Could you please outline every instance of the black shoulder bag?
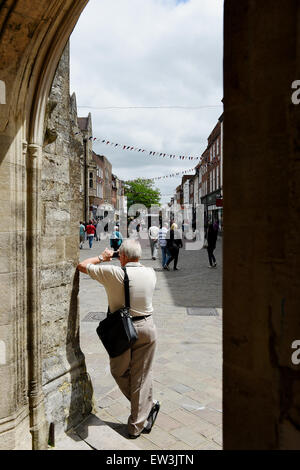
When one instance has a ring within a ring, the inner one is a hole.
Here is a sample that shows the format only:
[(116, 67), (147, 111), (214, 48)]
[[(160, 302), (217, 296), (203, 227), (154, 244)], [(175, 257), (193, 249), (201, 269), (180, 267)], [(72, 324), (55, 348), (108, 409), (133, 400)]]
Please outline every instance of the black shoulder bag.
[(133, 325), (132, 318), (130, 314), (130, 304), (129, 281), (126, 268), (122, 268), (124, 272), (125, 305), (125, 307), (120, 309), (113, 313), (108, 313), (107, 317), (102, 321), (99, 324), (96, 331), (106, 350), (111, 358), (117, 357), (131, 347), (138, 338), (137, 333)]

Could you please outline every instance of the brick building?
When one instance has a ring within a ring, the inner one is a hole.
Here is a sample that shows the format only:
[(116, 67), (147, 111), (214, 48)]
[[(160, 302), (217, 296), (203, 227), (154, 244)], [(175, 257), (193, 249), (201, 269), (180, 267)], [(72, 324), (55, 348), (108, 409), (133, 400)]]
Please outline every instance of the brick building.
[(219, 118), (218, 122), (208, 138), (208, 144), (206, 150), (202, 153), (201, 163), (197, 165), (196, 169), (199, 173), (199, 200), (205, 207), (205, 225), (209, 221), (218, 220), (222, 230), (223, 222), (223, 207), (222, 209), (223, 199), (222, 186), (223, 146), (223, 113)]
[(95, 174), (95, 181), (90, 180), (90, 185), (94, 184), (94, 193), (92, 198), (91, 196), (91, 206), (93, 210), (93, 217), (103, 217), (105, 212), (104, 208), (98, 209), (101, 205), (109, 204), (114, 205), (112, 201), (112, 166), (108, 159), (105, 156), (96, 154), (95, 152), (92, 152), (92, 156), (96, 171)]

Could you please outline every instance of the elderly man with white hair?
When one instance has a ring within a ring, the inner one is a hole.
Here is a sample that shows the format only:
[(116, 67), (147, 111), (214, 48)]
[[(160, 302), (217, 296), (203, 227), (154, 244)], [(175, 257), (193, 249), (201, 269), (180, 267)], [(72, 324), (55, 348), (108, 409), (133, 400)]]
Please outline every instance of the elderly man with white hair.
[(107, 263), (112, 259), (113, 251), (106, 248), (100, 256), (84, 260), (77, 266), (78, 270), (89, 275), (105, 287), (108, 299), (109, 312), (114, 312), (125, 306), (124, 279), (124, 272), (122, 268), (126, 267), (129, 280), (130, 296), (130, 312), (138, 337), (137, 341), (126, 351), (120, 355), (110, 359), (110, 366), (111, 372), (121, 391), (131, 403), (131, 413), (128, 419), (128, 434), (130, 438), (137, 438), (142, 433), (150, 433), (160, 407), (159, 401), (153, 401), (152, 366), (156, 344), (157, 333), (152, 316), (153, 310), (152, 301), (156, 280), (156, 275), (153, 269), (144, 266), (139, 262), (142, 252), (140, 243), (133, 239), (126, 239), (122, 244), (119, 251), (119, 259), (121, 267)]

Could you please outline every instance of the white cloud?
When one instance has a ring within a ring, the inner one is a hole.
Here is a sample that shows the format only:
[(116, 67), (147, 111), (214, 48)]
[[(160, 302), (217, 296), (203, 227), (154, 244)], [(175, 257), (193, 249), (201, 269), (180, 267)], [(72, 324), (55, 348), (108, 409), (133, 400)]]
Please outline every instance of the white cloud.
[[(219, 105), (222, 98), (223, 0), (191, 0), (187, 1), (161, 0), (90, 0), (71, 37), (71, 90), (76, 92), (78, 106), (104, 107), (109, 106), (188, 106)], [(206, 147), (208, 137), (222, 111), (222, 107), (192, 110), (180, 109), (124, 109), (98, 110), (79, 107), (79, 115), (92, 114), (94, 137), (106, 138), (116, 143), (138, 146), (151, 150), (182, 155), (200, 156)], [(96, 143), (95, 152), (108, 156), (113, 166), (113, 172), (122, 178), (145, 176), (159, 176), (192, 167), (190, 160), (185, 161), (153, 158), (141, 153), (118, 150)], [(173, 194), (181, 178), (172, 178), (156, 184), (164, 194)]]

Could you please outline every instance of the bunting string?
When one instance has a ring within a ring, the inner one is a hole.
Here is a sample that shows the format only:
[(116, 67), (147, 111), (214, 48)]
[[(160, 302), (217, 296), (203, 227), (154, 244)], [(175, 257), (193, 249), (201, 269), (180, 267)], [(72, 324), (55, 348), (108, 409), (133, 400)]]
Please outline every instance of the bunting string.
[[(112, 142), (106, 139), (97, 138), (97, 137), (90, 136), (89, 139), (91, 141), (100, 143), (104, 145), (108, 145), (108, 146), (121, 149), (125, 151), (134, 151), (138, 153), (145, 153), (149, 155), (149, 156), (153, 156), (172, 159), (189, 160), (200, 160), (202, 157), (194, 156), (178, 155), (155, 151), (151, 151), (147, 150), (142, 147), (121, 144)], [(80, 132), (76, 132), (75, 135), (80, 134)]]
[(155, 181), (164, 179), (168, 178), (177, 177), (183, 174), (185, 174), (195, 170), (195, 168), (192, 168), (188, 169), (167, 175), (155, 177), (147, 178), (136, 178), (124, 181), (126, 182), (124, 183), (134, 181), (137, 179), (139, 179), (143, 181)]

